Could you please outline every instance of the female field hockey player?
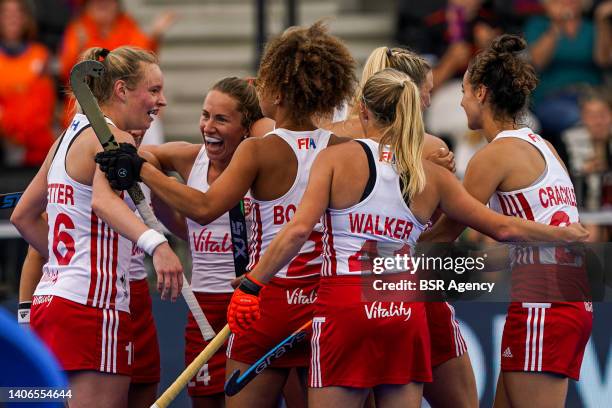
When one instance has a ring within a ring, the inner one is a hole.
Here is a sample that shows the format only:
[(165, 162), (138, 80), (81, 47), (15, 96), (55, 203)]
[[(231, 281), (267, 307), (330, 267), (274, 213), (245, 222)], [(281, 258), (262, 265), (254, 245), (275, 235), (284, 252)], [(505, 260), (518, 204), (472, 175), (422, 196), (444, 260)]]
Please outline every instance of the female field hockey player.
[[(375, 248), (394, 246), (401, 251), (406, 245), (413, 246), (438, 205), (447, 214), (501, 240), (565, 240), (586, 239), (586, 230), (579, 225), (557, 230), (551, 227), (510, 217), (503, 217), (488, 209), (468, 194), (448, 170), (422, 159), (424, 133), (418, 89), (407, 75), (391, 69), (386, 69), (373, 75), (363, 89), (360, 116), (366, 139), (330, 147), (320, 154), (313, 166), (305, 194), (293, 218), (274, 239), (266, 252), (232, 297), (228, 313), (228, 321), (232, 330), (239, 332), (251, 330), (251, 325), (257, 325), (263, 300), (258, 297), (268, 290), (268, 282), (292, 259), (323, 216), (325, 229), (323, 237), (324, 263), (313, 323), (309, 402), (312, 407), (327, 406), (360, 407), (373, 387), (377, 406), (420, 406), (423, 382), (431, 381), (430, 344), (424, 307), (421, 302), (362, 302), (362, 273), (372, 268), (363, 260), (376, 252)], [(395, 227), (385, 229), (374, 220), (384, 220)]]
[[(128, 270), (132, 241), (152, 256), (163, 297), (177, 298), (182, 282), (182, 266), (163, 236), (146, 226), (126, 203), (127, 195), (114, 192), (92, 159), (102, 148), (85, 115), (77, 113), (65, 134), (54, 145), (37, 175), (28, 187), (10, 219), (26, 240), (44, 257), (48, 258), (42, 278), (35, 291), (31, 313), (31, 326), (55, 355), (68, 374), (72, 392), (71, 407), (126, 407), (130, 381), (132, 329), (129, 313), (129, 293)], [(131, 47), (121, 47), (109, 52), (100, 48), (88, 49), (83, 59), (101, 59), (106, 69), (105, 76), (91, 79), (90, 86), (118, 142), (133, 144), (133, 137), (121, 129), (147, 129), (156, 114), (166, 103), (163, 93), (163, 78), (154, 54)], [(46, 210), (48, 221), (42, 216)]]

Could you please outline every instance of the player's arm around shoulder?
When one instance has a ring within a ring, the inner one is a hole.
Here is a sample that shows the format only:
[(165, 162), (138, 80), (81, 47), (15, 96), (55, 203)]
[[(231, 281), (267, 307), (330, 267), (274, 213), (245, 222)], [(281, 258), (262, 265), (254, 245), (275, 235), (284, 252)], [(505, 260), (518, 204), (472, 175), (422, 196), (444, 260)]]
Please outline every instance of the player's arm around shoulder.
[[(194, 144), (186, 142), (170, 142), (160, 145), (146, 145), (140, 147), (138, 153), (143, 158), (150, 164), (154, 165), (158, 169), (164, 171), (177, 171), (186, 183), (193, 166), (202, 146), (201, 144)], [(154, 194), (151, 194), (151, 203), (155, 214), (168, 230), (181, 239), (187, 241), (187, 230), (185, 217)]]
[(228, 211), (244, 198), (258, 175), (261, 163), (265, 163), (271, 152), (266, 148), (267, 142), (266, 138), (248, 138), (239, 144), (228, 166), (211, 185), (209, 189), (203, 195), (203, 199), (198, 207), (193, 209), (193, 217), (188, 217), (203, 225), (210, 223)]
[[(506, 169), (497, 166), (498, 146), (491, 149), (492, 145), (488, 145), (475, 154), (468, 165), (463, 186), (450, 171), (440, 166), (433, 165), (425, 160), (424, 165), (426, 169), (428, 183), (433, 183), (433, 187), (438, 195), (440, 207), (444, 213), (432, 228), (422, 235), (421, 241), (438, 242), (452, 242), (460, 235), (467, 224), (481, 231), (486, 233), (479, 217), (479, 209), (486, 208), (484, 205), (495, 191), (506, 173)], [(486, 232), (491, 230), (487, 227)]]
[[(201, 144), (193, 144), (188, 142), (178, 141), (176, 142), (170, 142), (158, 145), (144, 145), (139, 148), (139, 152), (146, 161), (163, 171), (176, 171), (186, 180), (193, 164), (202, 146)], [(153, 156), (154, 160), (150, 157)]]
[[(93, 159), (97, 153), (103, 151), (102, 147), (99, 143), (90, 144), (92, 152), (88, 155), (90, 163), (94, 163), (95, 167), (92, 185), (92, 199), (91, 204), (92, 210), (114, 230), (133, 242), (137, 242), (139, 237), (148, 229), (140, 219), (133, 212), (119, 195), (119, 192), (112, 189), (105, 175), (95, 163)], [(112, 131), (115, 138), (118, 143), (129, 143), (134, 145), (134, 141), (132, 137), (129, 133), (113, 128)], [(95, 138), (93, 131), (87, 136)]]
[[(115, 231), (135, 243), (148, 254), (153, 257), (153, 263), (157, 276), (157, 288), (162, 294), (162, 299), (169, 297), (174, 301), (180, 292), (182, 285), (182, 266), (179, 259), (174, 253), (163, 235), (145, 225), (127, 205), (117, 192), (112, 189), (105, 175), (100, 169), (98, 165), (96, 166), (92, 188), (92, 210)], [(113, 128), (113, 133), (117, 142), (135, 144), (132, 137), (129, 133)], [(102, 147), (97, 144), (92, 155), (92, 160), (96, 153), (102, 151)]]
[(251, 181), (256, 176), (258, 154), (254, 145), (265, 140), (261, 138), (254, 138), (243, 141), (238, 147), (228, 167), (224, 170), (219, 178), (212, 184), (207, 192), (203, 192), (180, 183), (175, 178), (166, 176), (151, 164), (144, 163), (140, 172), (140, 176), (147, 186), (151, 188), (152, 193), (176, 210), (182, 215), (204, 225), (208, 224), (228, 211), (240, 201), (249, 190)]
[(430, 171), (428, 175), (428, 180), (435, 184), (439, 199), (440, 207), (444, 214), (427, 235), (426, 240), (436, 242), (452, 242), (462, 232), (466, 225), (484, 233), (498, 240), (506, 240), (509, 234), (510, 222), (500, 215), (487, 208), (481, 200), (469, 193), (463, 185), (447, 170), (435, 165), (430, 165)]
[(425, 133), (424, 137), (423, 154), (423, 158), (448, 169), (449, 170), (454, 173), (456, 169), (454, 157), (454, 153), (449, 148), (447, 144), (440, 138), (431, 134)]
[[(450, 217), (478, 230), (499, 241), (558, 241), (569, 242), (586, 239), (589, 234), (578, 224), (570, 228), (556, 229), (552, 227), (515, 217), (504, 216), (493, 211), (484, 204), (496, 190), (505, 176), (504, 172), (511, 168), (511, 162), (507, 159), (494, 161), (499, 153), (492, 150), (488, 152), (483, 150), (485, 152), (474, 158), (476, 163), (466, 173), (466, 188), (472, 188), (467, 191), (452, 177), (443, 179), (444, 189), (440, 190), (442, 208)], [(493, 172), (492, 163), (499, 163), (498, 170)], [(488, 167), (491, 171), (487, 172)]]

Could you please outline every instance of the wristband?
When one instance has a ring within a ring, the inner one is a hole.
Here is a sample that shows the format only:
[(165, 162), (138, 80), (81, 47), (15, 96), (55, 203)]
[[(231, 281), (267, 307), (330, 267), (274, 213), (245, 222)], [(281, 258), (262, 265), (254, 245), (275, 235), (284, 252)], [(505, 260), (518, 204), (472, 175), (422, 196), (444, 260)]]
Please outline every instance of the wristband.
[(30, 323), (30, 311), (32, 303), (33, 302), (30, 301), (26, 302), (20, 302), (18, 308), (18, 319), (17, 319), (19, 324), (24, 324), (26, 325)]
[(146, 252), (148, 255), (152, 256), (155, 249), (161, 244), (167, 242), (167, 240), (164, 235), (152, 229), (148, 229), (139, 237), (137, 242), (137, 246)]
[(248, 294), (257, 296), (264, 285), (260, 283), (255, 279), (249, 276), (250, 275), (245, 275), (240, 284), (238, 288), (245, 293)]

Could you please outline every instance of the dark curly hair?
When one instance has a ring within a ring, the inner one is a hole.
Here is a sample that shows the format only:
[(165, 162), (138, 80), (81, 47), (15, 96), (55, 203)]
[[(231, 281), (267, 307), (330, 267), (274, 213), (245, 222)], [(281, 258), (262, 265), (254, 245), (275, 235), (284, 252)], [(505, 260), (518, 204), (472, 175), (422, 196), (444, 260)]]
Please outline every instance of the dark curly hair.
[(266, 95), (279, 93), (286, 105), (291, 107), (290, 116), (298, 123), (317, 115), (323, 116), (331, 113), (335, 107), (339, 107), (352, 97), (356, 82), (355, 71), (356, 63), (346, 47), (339, 39), (331, 35), (321, 20), (308, 27), (292, 27), (267, 44), (258, 73), (257, 86), (260, 93)]
[(468, 66), (468, 81), (473, 88), (483, 85), (489, 90), (487, 98), (493, 111), (495, 119), (511, 119), (516, 123), (518, 117), (523, 113), (529, 102), (529, 96), (536, 86), (538, 82), (534, 67), (523, 57), (519, 53), (526, 49), (527, 44), (524, 39), (514, 35), (505, 34), (496, 38), (489, 47), (475, 56)]

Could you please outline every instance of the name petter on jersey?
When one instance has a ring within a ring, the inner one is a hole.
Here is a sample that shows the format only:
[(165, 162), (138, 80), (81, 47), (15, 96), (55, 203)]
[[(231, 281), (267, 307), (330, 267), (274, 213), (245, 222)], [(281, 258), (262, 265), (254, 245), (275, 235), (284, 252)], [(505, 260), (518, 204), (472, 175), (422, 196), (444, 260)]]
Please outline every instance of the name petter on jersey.
[(70, 185), (59, 183), (48, 183), (48, 195), (47, 197), (48, 203), (53, 204), (69, 205), (74, 206), (74, 188)]
[(408, 239), (413, 228), (413, 223), (408, 220), (363, 213), (350, 213), (348, 214), (351, 233), (369, 234), (379, 236), (384, 236), (396, 239), (404, 240)]

